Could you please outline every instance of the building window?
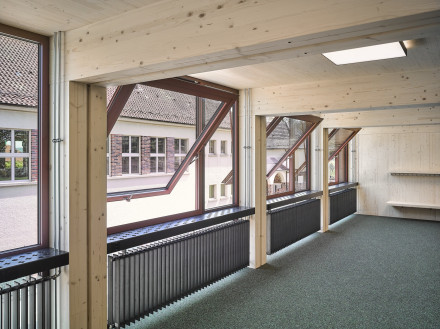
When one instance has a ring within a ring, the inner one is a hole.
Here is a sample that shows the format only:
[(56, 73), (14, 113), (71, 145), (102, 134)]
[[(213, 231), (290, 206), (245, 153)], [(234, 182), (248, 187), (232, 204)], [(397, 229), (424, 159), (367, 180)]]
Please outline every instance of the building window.
[(140, 138), (137, 136), (122, 136), (122, 174), (140, 174), (139, 168), (140, 160), (140, 155), (139, 151), (140, 147), (140, 142), (139, 144)]
[(220, 186), (220, 196), (222, 197), (226, 197), (226, 185), (222, 183)]
[(0, 250), (0, 256), (4, 256), (49, 247), (49, 86), (49, 38), (0, 24), (0, 45), (2, 62), (0, 66), (0, 76), (5, 78), (0, 80), (0, 101), (0, 225), (1, 229)]
[(216, 154), (216, 141), (214, 140), (210, 140), (209, 143), (209, 154), (212, 155)]
[(209, 199), (216, 199), (216, 185), (209, 185)]
[(109, 147), (111, 136), (109, 136), (106, 141), (106, 173), (108, 177), (110, 173), (110, 145)]
[(221, 142), (221, 154), (224, 155), (227, 153), (226, 147), (227, 143), (227, 141), (223, 140)]
[(188, 140), (186, 139), (176, 139), (178, 138), (174, 139), (174, 170), (176, 171), (179, 167), (184, 158), (186, 157), (188, 144)]
[(29, 145), (30, 139), (30, 132), (27, 130), (20, 130), (0, 129), (0, 182), (10, 181), (17, 181), (30, 180), (30, 149)]
[(151, 173), (164, 173), (165, 171), (165, 149), (166, 145), (165, 138), (160, 138), (152, 137), (150, 143), (151, 147), (150, 154), (150, 169)]

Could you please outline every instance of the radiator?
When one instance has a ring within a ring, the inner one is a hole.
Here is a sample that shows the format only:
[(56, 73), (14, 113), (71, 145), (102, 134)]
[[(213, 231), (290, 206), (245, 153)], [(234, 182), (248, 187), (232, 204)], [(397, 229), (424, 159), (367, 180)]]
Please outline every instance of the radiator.
[(249, 265), (249, 220), (238, 220), (210, 228), (201, 230), (140, 247), (117, 253), (108, 256), (108, 327), (122, 327), (139, 319), (207, 285)]
[(267, 228), (266, 237), (267, 235), (267, 254), (271, 254), (311, 234), (320, 230), (320, 199), (314, 199), (278, 208), (268, 211)]
[(31, 276), (24, 278), (18, 279), (14, 281), (0, 284), (0, 329), (51, 329), (51, 287), (55, 277), (41, 277)]
[(330, 224), (336, 223), (338, 221), (356, 212), (357, 210), (357, 189), (348, 189), (330, 194)]

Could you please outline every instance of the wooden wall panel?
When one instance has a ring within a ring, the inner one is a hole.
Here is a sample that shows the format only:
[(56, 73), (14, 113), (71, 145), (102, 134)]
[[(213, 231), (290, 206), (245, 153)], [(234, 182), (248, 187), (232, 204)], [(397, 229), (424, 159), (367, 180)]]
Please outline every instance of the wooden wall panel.
[(440, 173), (440, 124), (430, 126), (413, 126), (378, 128), (363, 128), (358, 136), (359, 142), (359, 181), (360, 185), (358, 203), (358, 212), (363, 214), (433, 220), (440, 221), (440, 210), (404, 207), (396, 207), (389, 205), (386, 201), (398, 201), (415, 204), (435, 204), (440, 205), (440, 177), (427, 176), (392, 176), (389, 172), (396, 171), (435, 172)]

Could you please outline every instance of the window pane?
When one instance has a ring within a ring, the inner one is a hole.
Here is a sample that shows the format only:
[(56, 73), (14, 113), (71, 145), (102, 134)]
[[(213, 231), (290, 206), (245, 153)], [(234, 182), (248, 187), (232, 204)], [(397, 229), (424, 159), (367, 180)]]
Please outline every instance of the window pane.
[(226, 152), (226, 141), (221, 141), (221, 154), (225, 154)]
[(274, 195), (290, 191), (290, 183), (289, 179), (290, 175), (290, 159), (286, 160), (274, 173), (268, 180), (267, 187), (267, 195)]
[(29, 178), (29, 158), (17, 158), (19, 157), (15, 158), (15, 179), (18, 180), (28, 180)]
[(335, 158), (334, 158), (329, 162), (328, 167), (329, 165), (328, 171), (329, 169), (329, 183), (334, 183), (336, 180), (336, 173)]
[(165, 157), (159, 157), (157, 158), (158, 160), (158, 172), (165, 172)]
[(225, 184), (221, 184), (221, 195), (222, 197), (226, 196), (226, 186)]
[(346, 176), (346, 161), (345, 157), (346, 153), (346, 148), (345, 148), (340, 152), (339, 153), (337, 157), (338, 157), (338, 183), (346, 182), (347, 181)]
[(131, 153), (139, 153), (139, 137), (133, 137), (132, 135), (131, 140)]
[(15, 153), (29, 153), (29, 133), (28, 131), (24, 131), (16, 130), (15, 133)]
[(129, 136), (122, 136), (122, 153), (128, 153), (130, 152), (129, 143)]
[(177, 155), (174, 159), (174, 170), (176, 171), (180, 165), (181, 161), (181, 157), (177, 157)]
[(175, 139), (174, 142), (174, 149), (175, 153), (180, 153), (179, 141), (180, 141), (179, 139)]
[(186, 154), (187, 152), (187, 144), (188, 144), (186, 139), (182, 139), (181, 142), (181, 152), (179, 153)]
[[(354, 132), (348, 129), (344, 129), (340, 128), (342, 129), (338, 129), (336, 133), (329, 139), (329, 156), (332, 156), (352, 134)], [(329, 133), (332, 134), (332, 132)]]
[(155, 153), (157, 153), (157, 139), (153, 137), (153, 139), (152, 137), (150, 143), (151, 147), (150, 145), (151, 150), (150, 152), (154, 154)]
[(161, 154), (165, 153), (165, 139), (163, 138), (159, 138), (157, 139), (158, 141), (158, 146), (157, 153)]
[(12, 162), (11, 158), (0, 158), (0, 181), (7, 181), (11, 180), (11, 168)]
[(122, 174), (129, 174), (129, 157), (122, 157)]
[(7, 130), (4, 129), (0, 130), (0, 153), (11, 153), (11, 130)]
[(106, 174), (109, 175), (109, 158), (107, 155), (106, 162)]
[(150, 172), (153, 173), (157, 172), (157, 157), (151, 157), (150, 160)]
[(138, 174), (139, 172), (139, 158), (137, 157), (132, 157), (131, 160), (131, 173), (134, 174)]
[(215, 156), (211, 156), (208, 154), (215, 154), (216, 140), (219, 141), (232, 142), (231, 126), (232, 126), (230, 121), (233, 114), (232, 108), (213, 135), (211, 140), (205, 149), (205, 208), (208, 209), (229, 205), (233, 203), (233, 195), (229, 195), (228, 197), (217, 198), (216, 191), (216, 187), (221, 184), (230, 185), (231, 192), (234, 190), (233, 183), (233, 154), (231, 153), (227, 155), (219, 157)]
[(307, 142), (303, 142), (300, 146), (295, 152), (295, 158), (294, 156), (295, 166), (295, 192), (299, 192), (302, 191), (307, 190), (308, 184), (307, 162), (308, 154), (308, 149)]

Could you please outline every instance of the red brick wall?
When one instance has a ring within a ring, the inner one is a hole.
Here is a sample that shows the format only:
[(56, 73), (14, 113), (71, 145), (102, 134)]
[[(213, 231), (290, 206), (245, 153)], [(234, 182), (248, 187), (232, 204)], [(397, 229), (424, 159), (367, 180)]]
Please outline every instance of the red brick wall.
[(122, 176), (122, 135), (118, 135), (114, 134), (112, 135), (111, 136), (111, 155), (110, 153), (111, 169), (111, 176)]
[(141, 155), (140, 153), (141, 159), (141, 174), (149, 174), (150, 172), (150, 137), (146, 136), (141, 136)]
[(173, 173), (174, 171), (174, 153), (175, 155), (174, 146), (174, 137), (167, 137), (166, 140), (166, 172), (169, 173)]
[(30, 161), (31, 165), (31, 174), (30, 172), (31, 177), (31, 181), (36, 182), (38, 181), (38, 131), (37, 129), (33, 129), (32, 131), (31, 129), (31, 157)]

